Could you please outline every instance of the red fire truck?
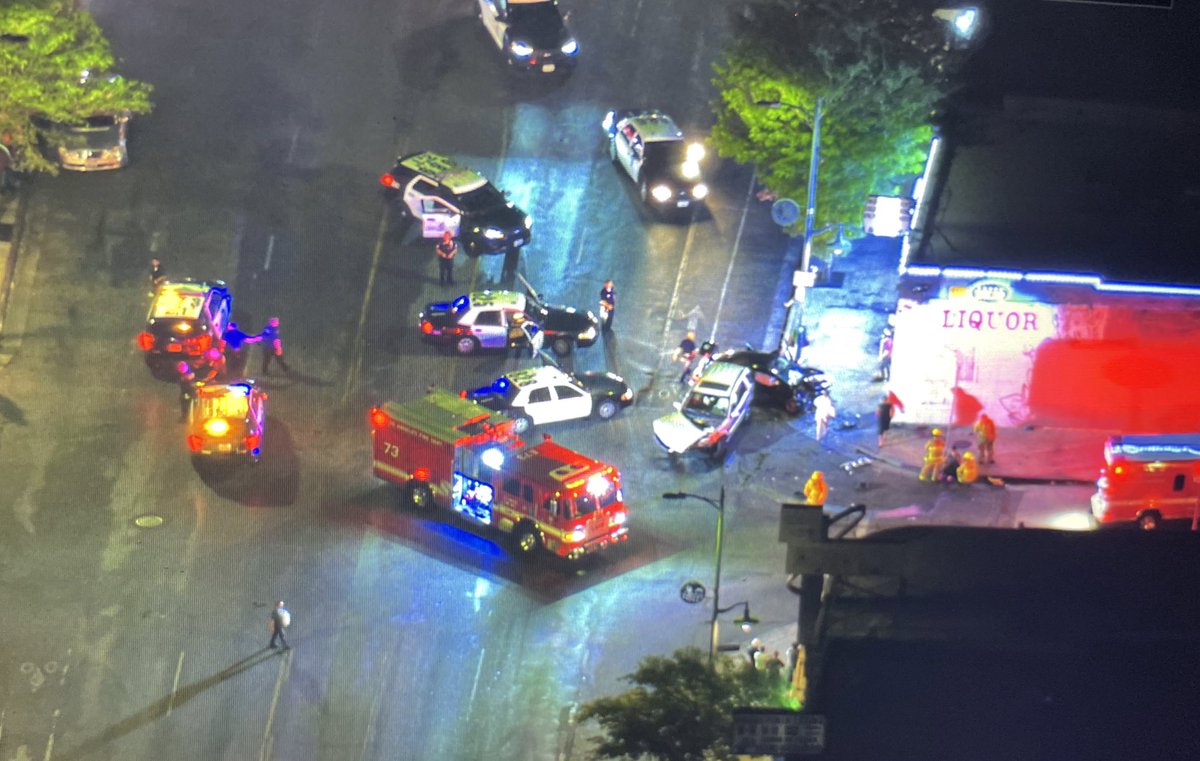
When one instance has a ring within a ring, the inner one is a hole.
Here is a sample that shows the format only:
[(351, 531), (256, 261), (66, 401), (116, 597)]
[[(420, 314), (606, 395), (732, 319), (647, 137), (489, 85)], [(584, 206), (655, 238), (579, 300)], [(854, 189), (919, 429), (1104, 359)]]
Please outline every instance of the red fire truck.
[(563, 447), (547, 438), (529, 447), (512, 433), (510, 418), (440, 388), (419, 400), (405, 404), (389, 403), (370, 410), (375, 475), (400, 486), (402, 504), (415, 509), (450, 508), (469, 521), (496, 528), (512, 536), (519, 552), (526, 555), (541, 547), (564, 558), (574, 559), (628, 539), (627, 516), (618, 469)]
[(1104, 453), (1106, 465), (1102, 470), (1091, 504), (1094, 517), (1101, 524), (1134, 522), (1140, 528), (1149, 530), (1158, 528), (1164, 520), (1196, 520), (1200, 515), (1200, 434), (1173, 434), (1169, 435), (1127, 435), (1110, 437), (1106, 443)]

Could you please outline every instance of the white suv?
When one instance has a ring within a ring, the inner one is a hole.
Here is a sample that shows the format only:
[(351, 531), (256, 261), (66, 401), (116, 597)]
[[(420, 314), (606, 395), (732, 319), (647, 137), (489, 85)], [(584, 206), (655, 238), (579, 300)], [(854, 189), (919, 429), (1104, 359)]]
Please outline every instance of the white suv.
[(682, 400), (675, 405), (676, 411), (654, 421), (653, 428), (656, 440), (669, 454), (676, 455), (691, 451), (705, 452), (715, 459), (720, 459), (726, 454), (731, 437), (749, 417), (754, 385), (752, 374), (748, 368), (725, 362), (711, 362), (695, 384), (688, 389)]

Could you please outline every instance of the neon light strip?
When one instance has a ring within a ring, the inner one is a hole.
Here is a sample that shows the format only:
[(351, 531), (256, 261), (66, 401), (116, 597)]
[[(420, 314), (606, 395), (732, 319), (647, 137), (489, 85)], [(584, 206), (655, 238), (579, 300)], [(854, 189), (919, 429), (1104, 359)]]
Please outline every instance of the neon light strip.
[(925, 195), (933, 167), (940, 148), (941, 138), (936, 136), (931, 139), (928, 157), (922, 174), (917, 180), (914, 186), (914, 210), (909, 232), (903, 236), (899, 268), (901, 274), (905, 273), (910, 252), (910, 242), (913, 230), (919, 230), (921, 223), (924, 206)]
[(1109, 283), (1094, 275), (1079, 275), (1066, 273), (1038, 272), (1019, 273), (1010, 271), (995, 271), (961, 267), (940, 267), (933, 265), (921, 265), (905, 266), (901, 265), (900, 274), (919, 277), (944, 277), (950, 279), (977, 279), (984, 277), (1039, 283), (1090, 286), (1098, 291), (1107, 292), (1183, 296), (1200, 296), (1200, 286), (1182, 286), (1139, 284), (1119, 282)]

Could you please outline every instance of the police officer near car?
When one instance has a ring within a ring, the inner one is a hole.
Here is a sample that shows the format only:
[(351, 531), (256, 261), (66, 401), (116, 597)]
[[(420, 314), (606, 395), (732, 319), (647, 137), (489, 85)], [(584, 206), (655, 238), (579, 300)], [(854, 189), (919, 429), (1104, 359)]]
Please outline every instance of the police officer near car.
[(258, 340), (263, 344), (262, 357), (262, 376), (268, 376), (270, 364), (273, 358), (281, 366), (285, 373), (290, 373), (290, 368), (285, 361), (280, 332), (280, 318), (272, 316), (268, 321), (259, 335)]
[(604, 331), (611, 331), (613, 319), (615, 314), (615, 286), (613, 280), (607, 279), (604, 283), (599, 293), (600, 307), (600, 315)]
[(195, 396), (197, 379), (190, 365), (184, 361), (180, 361), (177, 366), (179, 390), (180, 416), (179, 421), (186, 423), (192, 400)]
[(697, 355), (696, 334), (694, 330), (688, 330), (685, 336), (673, 353), (672, 359), (682, 363), (683, 369), (678, 381), (681, 384), (685, 384), (691, 371), (692, 364)]
[(251, 336), (240, 330), (236, 322), (230, 322), (223, 335), (226, 349), (226, 362), (232, 374), (239, 375), (245, 370), (246, 358), (243, 349), (247, 344), (256, 343), (262, 340), (260, 336)]
[(160, 260), (156, 258), (152, 258), (150, 262), (148, 278), (149, 278), (150, 291), (148, 295), (152, 297), (155, 295), (156, 289), (166, 281), (166, 276), (165, 269)]
[(454, 284), (453, 273), (453, 262), (458, 250), (458, 245), (451, 232), (447, 230), (443, 234), (442, 239), (436, 244), (435, 249), (439, 267), (439, 285)]

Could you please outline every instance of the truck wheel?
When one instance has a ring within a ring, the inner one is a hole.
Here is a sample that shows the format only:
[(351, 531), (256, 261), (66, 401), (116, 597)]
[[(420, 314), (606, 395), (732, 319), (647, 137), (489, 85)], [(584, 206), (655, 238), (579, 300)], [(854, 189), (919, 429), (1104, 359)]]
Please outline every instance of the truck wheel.
[(527, 415), (519, 415), (513, 419), (512, 432), (518, 435), (523, 435), (533, 428), (533, 422)]
[(618, 410), (618, 406), (616, 402), (611, 399), (603, 399), (598, 404), (596, 408), (596, 413), (599, 418), (607, 420), (615, 416)]
[(1138, 528), (1147, 531), (1155, 530), (1161, 527), (1161, 517), (1157, 511), (1147, 511), (1138, 516), (1137, 523)]
[(535, 530), (530, 525), (519, 525), (514, 532), (514, 544), (519, 553), (523, 555), (529, 555), (536, 551), (540, 547), (541, 541)]
[(430, 509), (433, 504), (433, 498), (432, 491), (428, 484), (417, 482), (410, 482), (404, 487), (403, 500), (403, 504), (407, 508), (419, 511), (425, 511)]
[(566, 356), (571, 353), (573, 346), (572, 342), (568, 339), (563, 337), (555, 338), (552, 344), (552, 349), (557, 356)]
[(472, 354), (478, 349), (479, 345), (478, 341), (474, 337), (468, 336), (458, 338), (454, 345), (455, 350), (458, 354), (464, 356)]

